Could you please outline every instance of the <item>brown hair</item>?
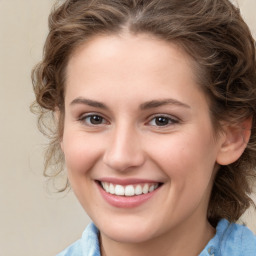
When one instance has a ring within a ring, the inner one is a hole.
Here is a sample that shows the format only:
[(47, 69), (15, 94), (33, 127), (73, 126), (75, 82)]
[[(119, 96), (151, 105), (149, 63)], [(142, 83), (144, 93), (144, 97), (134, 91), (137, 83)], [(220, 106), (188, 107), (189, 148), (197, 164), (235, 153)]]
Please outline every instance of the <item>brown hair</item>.
[[(44, 133), (48, 134), (50, 142), (45, 158), (45, 174), (49, 176), (57, 176), (63, 169), (63, 157), (59, 144), (63, 132), (64, 104), (65, 69), (72, 53), (78, 46), (96, 35), (121, 33), (125, 29), (132, 33), (150, 33), (164, 40), (173, 42), (179, 45), (189, 54), (196, 64), (200, 84), (210, 100), (210, 109), (214, 127), (219, 132), (223, 120), (236, 124), (250, 117), (253, 121), (250, 140), (242, 156), (234, 163), (227, 166), (221, 166), (216, 176), (208, 209), (208, 218), (214, 227), (220, 218), (225, 218), (231, 221), (236, 221), (253, 202), (248, 195), (252, 192), (252, 183), (255, 179), (256, 153), (256, 76), (255, 43), (247, 26), (241, 17), (238, 9), (227, 0), (67, 0), (55, 7), (49, 17), (49, 33), (45, 44), (43, 60), (35, 68), (32, 73), (32, 77), (36, 99), (33, 108), (37, 108), (37, 113), (39, 117), (39, 126)], [(57, 107), (60, 111), (60, 118), (55, 129), (50, 126), (48, 114), (52, 115)]]

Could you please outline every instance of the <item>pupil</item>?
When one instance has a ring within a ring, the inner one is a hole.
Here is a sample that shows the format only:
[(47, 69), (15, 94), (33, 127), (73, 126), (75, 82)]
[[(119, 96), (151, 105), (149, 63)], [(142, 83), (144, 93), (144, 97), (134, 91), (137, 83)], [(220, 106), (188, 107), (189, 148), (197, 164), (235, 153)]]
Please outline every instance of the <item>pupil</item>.
[(101, 124), (102, 122), (102, 117), (98, 116), (94, 115), (96, 116), (91, 116), (91, 120), (90, 120), (92, 124)]
[(158, 126), (162, 126), (167, 125), (169, 121), (168, 118), (162, 117), (157, 117), (156, 122), (156, 123)]

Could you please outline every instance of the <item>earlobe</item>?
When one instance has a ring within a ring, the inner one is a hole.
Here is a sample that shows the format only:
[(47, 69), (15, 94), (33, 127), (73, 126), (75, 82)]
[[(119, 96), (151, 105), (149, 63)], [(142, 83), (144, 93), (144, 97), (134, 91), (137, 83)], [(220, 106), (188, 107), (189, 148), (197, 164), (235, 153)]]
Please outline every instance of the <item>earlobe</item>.
[(240, 157), (243, 153), (248, 143), (251, 134), (252, 118), (249, 118), (244, 121), (243, 122), (236, 125), (226, 125), (224, 128), (223, 139), (217, 157), (217, 163), (221, 165), (227, 165), (232, 163), (239, 159)]

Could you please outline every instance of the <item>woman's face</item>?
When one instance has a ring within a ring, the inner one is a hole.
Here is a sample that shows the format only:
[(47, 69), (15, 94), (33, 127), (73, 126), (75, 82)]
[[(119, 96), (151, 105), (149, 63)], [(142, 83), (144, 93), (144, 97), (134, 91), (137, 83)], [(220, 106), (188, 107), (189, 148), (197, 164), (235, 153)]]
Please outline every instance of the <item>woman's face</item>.
[(124, 242), (142, 242), (186, 228), (194, 226), (206, 221), (207, 208), (215, 171), (217, 167), (216, 163), (221, 146), (221, 138), (215, 139), (206, 98), (196, 82), (189, 57), (176, 45), (145, 35), (126, 35), (119, 36), (105, 36), (97, 37), (78, 48), (72, 56), (68, 64), (65, 100), (65, 116), (63, 140), (61, 144), (65, 157), (70, 182), (77, 197), (88, 214), (101, 231), (102, 235), (114, 240)]

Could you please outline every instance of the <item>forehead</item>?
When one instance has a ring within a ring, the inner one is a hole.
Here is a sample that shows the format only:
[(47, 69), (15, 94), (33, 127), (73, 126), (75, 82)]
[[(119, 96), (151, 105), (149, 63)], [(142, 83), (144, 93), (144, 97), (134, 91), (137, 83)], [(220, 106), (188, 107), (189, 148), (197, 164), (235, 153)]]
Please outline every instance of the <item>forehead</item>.
[[(142, 34), (134, 35), (127, 33), (126, 34), (116, 35), (99, 36), (92, 38), (75, 49), (68, 63), (67, 69), (66, 92), (66, 96), (73, 97), (78, 97), (77, 93), (85, 94), (92, 93), (104, 98), (104, 90), (106, 89), (120, 95), (124, 94), (128, 96), (134, 97), (135, 93), (142, 95), (146, 93), (157, 92), (160, 97), (164, 98), (165, 94), (170, 92), (171, 86), (179, 87), (179, 93), (188, 94), (187, 85), (192, 86), (201, 91), (197, 81), (194, 69), (194, 63), (188, 54), (177, 44), (163, 40), (149, 34)], [(177, 97), (176, 92), (172, 91), (173, 96)]]
[(186, 71), (187, 76), (190, 76), (190, 80), (196, 80), (196, 75), (194, 69), (195, 66), (193, 61), (187, 53), (177, 44), (163, 40), (149, 34), (142, 34), (134, 35), (128, 33), (119, 35), (97, 36), (84, 43), (75, 49), (69, 60), (67, 68), (67, 84), (74, 78), (73, 73), (79, 70), (81, 74), (86, 72), (88, 78), (96, 72), (99, 74), (110, 75), (113, 79), (118, 74), (122, 74), (125, 78), (129, 73), (133, 74), (148, 75), (149, 72), (158, 73), (161, 75), (169, 68), (168, 72), (175, 67), (167, 66), (165, 65), (175, 65), (176, 73), (178, 72)]

